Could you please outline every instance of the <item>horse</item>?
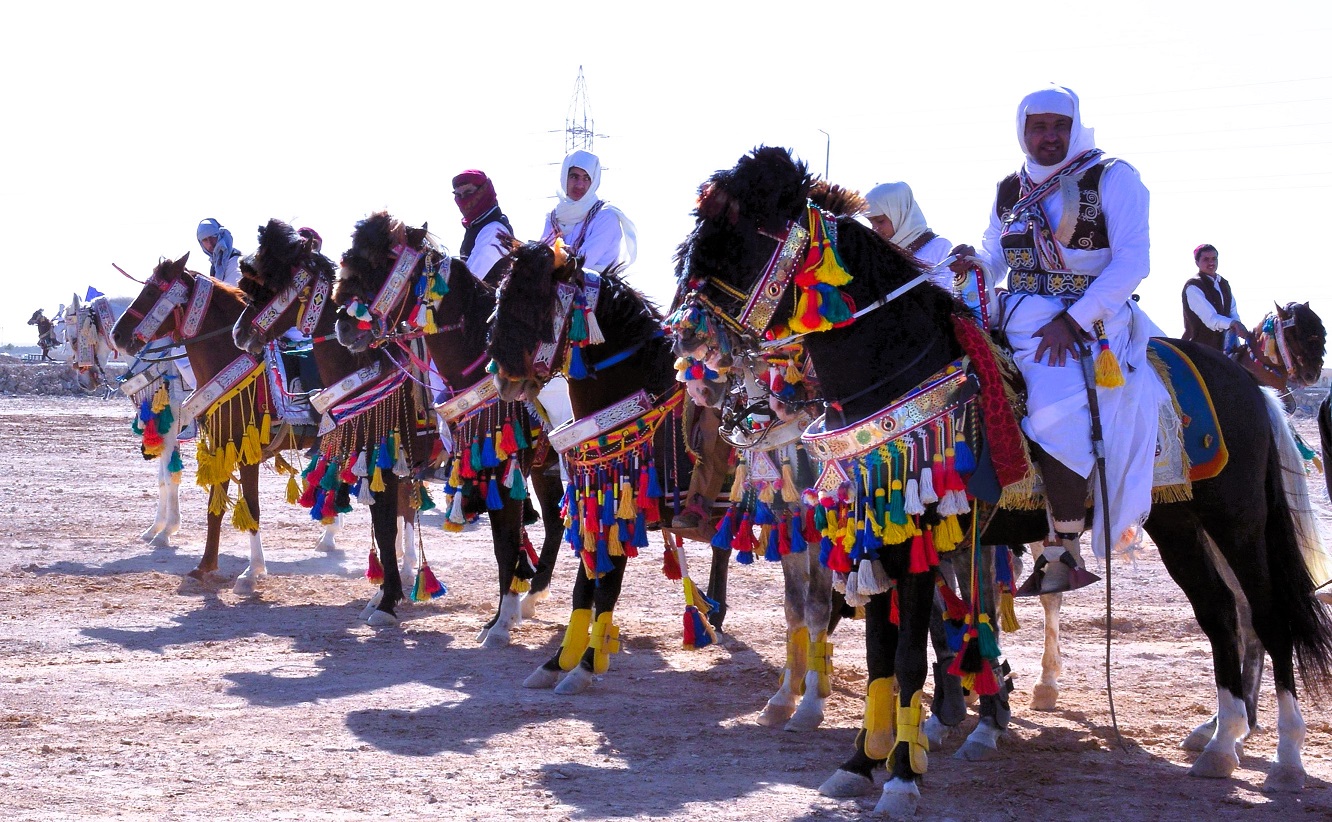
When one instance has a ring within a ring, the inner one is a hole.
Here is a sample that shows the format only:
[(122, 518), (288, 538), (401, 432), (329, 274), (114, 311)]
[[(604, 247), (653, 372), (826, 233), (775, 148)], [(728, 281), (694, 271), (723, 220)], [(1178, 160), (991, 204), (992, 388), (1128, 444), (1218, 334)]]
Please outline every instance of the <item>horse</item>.
[(740, 563), (751, 564), (755, 553), (781, 564), (784, 586), (784, 614), (786, 621), (786, 659), (777, 688), (756, 719), (759, 725), (798, 732), (816, 729), (824, 719), (824, 703), (831, 693), (833, 644), (828, 640), (843, 605), (834, 598), (832, 572), (807, 545), (804, 533), (817, 500), (807, 499), (801, 490), (813, 484), (819, 470), (798, 441), (814, 414), (810, 409), (819, 402), (817, 384), (799, 345), (761, 355), (745, 352), (732, 356), (731, 336), (694, 308), (681, 308), (666, 321), (680, 360), (676, 365), (691, 401), (700, 407), (721, 407), (721, 436), (737, 451), (738, 463), (730, 496), (731, 504), (710, 544), (717, 549), (731, 549)]
[(44, 315), (44, 310), (39, 308), (33, 314), (27, 322), (28, 325), (36, 326), (38, 333), (38, 344), (41, 349), (41, 358), (46, 361), (55, 362), (49, 354), (50, 350), (58, 345), (54, 332), (54, 323)]
[[(353, 353), (393, 339), (403, 361), (417, 360), (405, 340), (420, 335), (445, 389), (436, 407), (453, 447), (446, 467), (449, 508), (447, 528), (460, 529), (468, 511), (487, 510), (498, 569), (499, 601), (495, 615), (484, 625), (477, 639), (488, 649), (508, 646), (512, 630), (522, 619), (534, 617), (536, 605), (547, 597), (563, 530), (559, 511), (563, 490), (558, 471), (558, 456), (551, 452), (539, 419), (523, 402), (501, 402), (485, 367), (488, 321), (495, 307), (495, 289), (472, 276), (463, 260), (434, 251), (435, 258), (415, 271), (412, 280), (404, 282), (395, 299), (382, 301), (381, 318), (406, 316), (416, 320), (407, 336), (385, 334), (396, 322), (366, 323), (364, 330), (345, 315), (339, 327), (339, 337)], [(348, 282), (342, 291), (366, 306), (375, 305), (391, 272), (388, 266), (367, 266), (355, 283)], [(527, 499), (525, 477), (530, 478), (541, 509), (545, 534), (539, 554), (532, 550), (524, 528)], [(382, 211), (366, 219), (367, 227), (386, 244), (397, 221)], [(418, 371), (430, 370), (417, 361)]]
[(1253, 341), (1240, 344), (1229, 356), (1238, 363), (1261, 385), (1269, 387), (1278, 393), (1289, 412), (1295, 409), (1291, 387), (1306, 387), (1317, 383), (1321, 378), (1326, 341), (1326, 331), (1320, 318), (1307, 303), (1290, 303), (1283, 306), (1278, 304), (1251, 330)]
[[(676, 513), (690, 477), (682, 427), (684, 393), (676, 381), (670, 342), (664, 337), (659, 311), (612, 270), (602, 275), (582, 269), (581, 260), (563, 248), (511, 241), (511, 268), (501, 284), (488, 347), (501, 400), (535, 399), (542, 385), (558, 372), (567, 374), (574, 419), (550, 433), (551, 445), (568, 460), (570, 480), (564, 503), (570, 525), (565, 535), (581, 560), (572, 595), (573, 609), (559, 651), (524, 681), (524, 688), (553, 688), (560, 694), (582, 693), (591, 683), (593, 674), (605, 673), (620, 643), (613, 615), (628, 559), (648, 545), (647, 526), (661, 520), (663, 499), (673, 499)], [(694, 587), (675, 536), (667, 528), (664, 569), (668, 577), (683, 579), (686, 603), (685, 645), (700, 648), (713, 640), (713, 630), (702, 615), (721, 608), (728, 551), (714, 550), (708, 597)]]
[[(165, 338), (184, 345), (200, 387), (183, 404), (177, 423), (199, 417), (197, 484), (210, 490), (205, 550), (197, 566), (188, 575), (203, 582), (217, 579), (221, 518), (230, 507), (233, 527), (249, 533), (249, 564), (232, 586), (237, 594), (253, 594), (258, 580), (267, 574), (259, 531), (258, 466), (268, 450), (302, 445), (288, 427), (273, 433), (266, 403), (262, 363), (226, 344), (218, 345), (217, 336), (229, 333), (245, 304), (241, 291), (186, 268), (188, 254), (176, 260), (161, 260), (139, 294), (111, 329), (114, 346), (131, 356), (139, 354), (150, 341)], [(228, 490), (234, 473), (240, 484), (240, 492), (233, 503)], [(332, 545), (337, 526), (329, 526), (319, 545)]]
[[(833, 548), (871, 548), (894, 584), (897, 625), (893, 626), (888, 603), (867, 609), (867, 651), (870, 675), (866, 722), (852, 756), (824, 787), (872, 790), (871, 769), (887, 761), (891, 771), (876, 809), (894, 816), (911, 816), (920, 800), (918, 781), (928, 765), (920, 723), (920, 690), (925, 677), (925, 638), (936, 565), (927, 540), (878, 539), (854, 546), (868, 520), (879, 521), (862, 495), (884, 484), (863, 481), (873, 462), (859, 443), (900, 443), (896, 436), (922, 423), (935, 453), (944, 452), (945, 486), (960, 491), (966, 506), (984, 470), (964, 481), (958, 461), (977, 467), (975, 447), (984, 445), (1006, 491), (1029, 477), (1011, 444), (1015, 430), (989, 341), (953, 296), (925, 281), (918, 267), (854, 220), (863, 200), (813, 177), (786, 149), (760, 146), (730, 169), (717, 172), (701, 186), (695, 226), (680, 248), (683, 277), (695, 303), (747, 331), (751, 344), (800, 332), (823, 386), (829, 412), (805, 437), (806, 445), (829, 457), (842, 473), (824, 471), (833, 499), (827, 516), (844, 515), (823, 532), (839, 541)], [(1199, 776), (1225, 778), (1239, 766), (1235, 745), (1247, 728), (1237, 601), (1247, 600), (1254, 630), (1273, 661), (1279, 708), (1279, 751), (1265, 786), (1272, 790), (1299, 790), (1305, 778), (1299, 752), (1305, 728), (1296, 697), (1295, 669), (1314, 693), (1327, 685), (1332, 664), (1332, 620), (1312, 594), (1314, 586), (1302, 557), (1302, 540), (1316, 540), (1316, 524), (1291, 512), (1281, 453), (1292, 443), (1284, 421), (1274, 421), (1270, 402), (1243, 371), (1218, 353), (1184, 342), (1171, 342), (1188, 356), (1212, 395), (1227, 398), (1216, 410), (1230, 460), (1215, 478), (1193, 482), (1191, 499), (1154, 505), (1145, 526), (1212, 646), (1221, 721), (1190, 772)], [(996, 650), (984, 625), (969, 627), (962, 657), (989, 658)], [(935, 538), (966, 538), (935, 505), (920, 521)], [(980, 541), (977, 506), (970, 504), (972, 544)], [(1229, 568), (1242, 593), (1225, 585), (1223, 568)], [(982, 668), (974, 683), (992, 687)]]

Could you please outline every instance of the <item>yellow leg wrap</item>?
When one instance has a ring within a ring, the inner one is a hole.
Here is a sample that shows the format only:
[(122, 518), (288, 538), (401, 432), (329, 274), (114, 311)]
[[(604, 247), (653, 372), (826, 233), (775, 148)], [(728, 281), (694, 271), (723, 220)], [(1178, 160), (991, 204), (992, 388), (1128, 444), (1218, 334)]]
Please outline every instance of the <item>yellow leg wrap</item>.
[(899, 742), (907, 743), (910, 768), (917, 774), (926, 774), (927, 766), (928, 738), (921, 728), (921, 715), (922, 691), (917, 691), (912, 696), (908, 705), (899, 709), (897, 719), (897, 738)]
[(594, 651), (594, 658), (593, 671), (597, 674), (603, 674), (609, 669), (610, 655), (620, 652), (619, 627), (612, 623), (612, 612), (607, 611), (599, 614), (592, 628), (589, 645)]
[(562, 645), (559, 659), (559, 663), (562, 670), (567, 671), (572, 670), (579, 662), (589, 644), (589, 629), (591, 622), (591, 609), (575, 609), (571, 613)]
[(872, 680), (868, 687), (863, 725), (865, 732), (864, 746), (866, 755), (874, 759), (887, 759), (891, 752), (895, 743), (896, 708), (897, 702), (895, 677), (884, 677)]
[(833, 669), (833, 664), (832, 660), (834, 644), (827, 641), (827, 632), (820, 632), (809, 644), (809, 670), (816, 672), (818, 676), (818, 697), (823, 698), (830, 697), (831, 691), (830, 675)]
[(805, 691), (805, 674), (808, 669), (808, 631), (807, 627), (802, 627), (788, 634), (786, 668), (779, 683), (779, 687), (786, 685), (793, 694), (803, 695)]

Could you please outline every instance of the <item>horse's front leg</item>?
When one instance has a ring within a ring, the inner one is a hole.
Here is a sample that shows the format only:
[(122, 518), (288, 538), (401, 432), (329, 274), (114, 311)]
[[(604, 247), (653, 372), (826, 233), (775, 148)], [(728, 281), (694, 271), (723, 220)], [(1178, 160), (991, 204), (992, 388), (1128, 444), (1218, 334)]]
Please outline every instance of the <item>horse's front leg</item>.
[(918, 779), (927, 771), (928, 739), (923, 730), (922, 702), (927, 666), (928, 627), (934, 595), (934, 572), (916, 574), (902, 574), (897, 584), (900, 631), (895, 661), (898, 690), (895, 746), (890, 764), (892, 777), (886, 782), (875, 810), (894, 818), (908, 818), (914, 815), (919, 799)]
[(187, 575), (201, 581), (216, 581), (218, 577), (218, 562), (222, 519), (226, 511), (226, 505), (230, 481), (226, 480), (209, 488), (205, 544), (204, 552), (197, 566)]
[(237, 595), (250, 595), (255, 592), (258, 579), (267, 575), (266, 564), (263, 552), (259, 527), (260, 511), (258, 487), (259, 464), (239, 464), (237, 468), (240, 479), (240, 498), (237, 505), (243, 500), (253, 521), (252, 527), (248, 528), (249, 542), (249, 564), (236, 580), (233, 590)]
[(873, 770), (884, 765), (895, 744), (897, 725), (897, 681), (895, 673), (900, 629), (891, 619), (893, 591), (873, 595), (865, 605), (865, 635), (868, 684), (862, 728), (856, 736), (854, 753), (819, 789), (821, 795), (838, 798), (867, 795), (874, 791)]
[(520, 561), (523, 509), (523, 500), (506, 499), (502, 508), (489, 512), (493, 546), (497, 568), (499, 591), (499, 604), (496, 614), (485, 624), (477, 639), (487, 650), (507, 647), (510, 643), (512, 630), (520, 623), (522, 618), (518, 592), (514, 589), (517, 567)]
[[(786, 726), (786, 730), (804, 730), (789, 725), (801, 696), (807, 693), (807, 679), (809, 656), (810, 624), (805, 622), (805, 599), (808, 594), (809, 579), (807, 554), (812, 553), (807, 551), (800, 554), (790, 553), (782, 557), (781, 563), (784, 583), (784, 614), (786, 621), (786, 662), (780, 677), (778, 690), (768, 701), (756, 720), (758, 724), (767, 727)], [(822, 712), (820, 703), (819, 718), (821, 722)], [(817, 624), (826, 625), (826, 620)]]
[(808, 669), (805, 675), (804, 693), (794, 715), (784, 728), (789, 731), (812, 731), (823, 722), (825, 701), (831, 694), (831, 679), (833, 668), (833, 644), (829, 639), (832, 609), (832, 572), (820, 562), (814, 551), (797, 554), (797, 565), (801, 571), (798, 580), (803, 592), (803, 620), (809, 631), (809, 643), (807, 653)]
[(373, 537), (384, 576), (378, 603), (365, 622), (374, 627), (389, 627), (399, 623), (395, 608), (403, 598), (403, 587), (396, 556), (397, 544), (398, 487), (400, 480), (392, 471), (382, 471), (384, 491), (374, 493), (374, 500), (370, 506)]
[(1034, 710), (1051, 711), (1056, 709), (1059, 690), (1059, 678), (1063, 671), (1060, 641), (1060, 615), (1063, 598), (1063, 592), (1039, 595), (1044, 614), (1044, 641), (1041, 662), (1042, 670), (1040, 679), (1033, 689), (1031, 706)]
[(420, 564), (416, 541), (416, 515), (415, 498), (416, 484), (411, 481), (400, 481), (398, 496), (399, 530), (397, 553), (401, 554), (400, 577), (404, 586), (414, 587)]
[(580, 693), (590, 686), (594, 674), (603, 674), (608, 671), (611, 655), (620, 652), (619, 628), (613, 622), (613, 610), (618, 601), (627, 564), (627, 556), (613, 556), (611, 569), (598, 580), (593, 595), (593, 610), (588, 643), (579, 664), (569, 671), (555, 688), (556, 693), (567, 695)]

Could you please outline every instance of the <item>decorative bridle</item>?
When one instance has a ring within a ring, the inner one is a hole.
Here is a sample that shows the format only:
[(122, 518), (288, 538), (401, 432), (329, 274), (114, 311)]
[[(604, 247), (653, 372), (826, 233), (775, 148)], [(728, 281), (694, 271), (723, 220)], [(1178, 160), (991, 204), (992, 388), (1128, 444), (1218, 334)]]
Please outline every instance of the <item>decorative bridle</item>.
[(1250, 361), (1284, 385), (1297, 375), (1297, 368), (1303, 364), (1303, 357), (1293, 349), (1287, 338), (1287, 331), (1297, 326), (1298, 320), (1293, 310), (1283, 319), (1279, 308), (1276, 313), (1267, 313), (1258, 327), (1259, 331), (1252, 344), (1244, 346), (1237, 353), (1247, 351)]
[(262, 338), (267, 339), (275, 323), (297, 300), (301, 301), (294, 328), (302, 335), (310, 338), (322, 315), (329, 301), (332, 285), (332, 278), (317, 275), (301, 265), (292, 266), (292, 281), (263, 305), (256, 309), (250, 325)]
[(155, 273), (144, 284), (153, 288), (160, 294), (151, 308), (144, 314), (131, 307), (124, 312), (138, 320), (131, 336), (146, 343), (156, 338), (157, 331), (169, 316), (174, 316), (176, 321), (170, 339), (176, 345), (204, 339), (222, 332), (211, 332), (205, 335), (198, 335), (198, 329), (207, 313), (216, 280), (206, 275), (192, 275), (193, 285), (188, 284), (183, 278), (188, 272), (182, 271), (170, 277), (161, 276)]

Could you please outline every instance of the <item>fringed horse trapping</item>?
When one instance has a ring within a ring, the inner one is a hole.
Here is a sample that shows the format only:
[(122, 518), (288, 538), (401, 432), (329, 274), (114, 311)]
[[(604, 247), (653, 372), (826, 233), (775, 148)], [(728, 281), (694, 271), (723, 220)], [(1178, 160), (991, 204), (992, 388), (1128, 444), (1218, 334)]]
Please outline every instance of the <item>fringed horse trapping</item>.
[(784, 581), (784, 609), (786, 620), (786, 658), (777, 689), (757, 718), (758, 724), (793, 731), (813, 730), (823, 721), (825, 700), (831, 693), (833, 643), (828, 639), (841, 603), (834, 604), (831, 571), (807, 545), (818, 542), (813, 507), (818, 501), (806, 497), (801, 490), (813, 485), (820, 469), (800, 444), (801, 433), (814, 418), (813, 407), (821, 404), (807, 357), (799, 346), (788, 346), (759, 354), (737, 350), (731, 334), (694, 305), (680, 307), (667, 321), (679, 358), (675, 366), (691, 400), (709, 405), (719, 396), (723, 402), (721, 436), (736, 449), (737, 463), (728, 509), (712, 542), (715, 549), (730, 549), (741, 564), (752, 564), (755, 552), (768, 561), (781, 563)]
[[(445, 466), (446, 531), (460, 531), (470, 514), (488, 512), (499, 577), (499, 602), (496, 613), (484, 626), (478, 639), (488, 648), (508, 646), (512, 629), (524, 618), (534, 617), (536, 603), (546, 598), (561, 537), (559, 508), (563, 492), (558, 472), (558, 457), (549, 448), (539, 415), (525, 402), (502, 401), (485, 367), (488, 322), (496, 305), (494, 289), (471, 276), (464, 262), (423, 241), (421, 259), (405, 279), (395, 280), (391, 267), (369, 263), (377, 257), (368, 254), (353, 289), (350, 281), (342, 287), (357, 303), (339, 323), (339, 336), (354, 352), (373, 345), (382, 348), (400, 368), (412, 371), (415, 379), (431, 384), (443, 383), (436, 406), (449, 452)], [(526, 481), (529, 476), (540, 507), (545, 533), (538, 555), (523, 524), (530, 509)], [(393, 241), (395, 221), (382, 211), (365, 221), (381, 246), (380, 257)], [(435, 379), (413, 347), (422, 340), (434, 369)], [(392, 317), (405, 317), (403, 324), (387, 321)]]
[[(698, 304), (715, 312), (755, 341), (802, 332), (830, 410), (805, 443), (822, 442), (817, 452), (846, 473), (825, 486), (839, 489), (824, 512), (829, 553), (877, 553), (895, 593), (867, 607), (870, 681), (865, 727), (838, 781), (871, 789), (870, 770), (887, 759), (891, 772), (878, 809), (902, 816), (914, 810), (927, 760), (920, 705), (924, 677), (926, 628), (936, 572), (926, 533), (951, 543), (957, 535), (948, 519), (971, 531), (962, 544), (981, 542), (972, 494), (997, 497), (999, 488), (1014, 489), (1029, 481), (1029, 464), (1010, 415), (986, 337), (952, 296), (925, 283), (886, 303), (881, 299), (920, 275), (917, 267), (848, 216), (846, 194), (812, 179), (784, 148), (760, 148), (729, 170), (716, 173), (701, 189), (697, 225), (680, 252)], [(1249, 727), (1238, 654), (1237, 595), (1222, 582), (1215, 557), (1224, 557), (1253, 613), (1253, 626), (1273, 661), (1280, 709), (1278, 756), (1267, 786), (1277, 789), (1296, 788), (1304, 781), (1298, 753), (1304, 726), (1295, 697), (1295, 661), (1306, 683), (1316, 689), (1327, 682), (1332, 654), (1332, 622), (1313, 595), (1314, 584), (1301, 557), (1298, 523), (1287, 504), (1291, 479), (1283, 475), (1278, 443), (1289, 438), (1287, 427), (1270, 423), (1263, 395), (1242, 371), (1214, 352), (1180, 343), (1212, 392), (1229, 398), (1217, 411), (1230, 449), (1230, 462), (1216, 478), (1194, 482), (1191, 501), (1155, 505), (1145, 526), (1212, 643), (1222, 720), (1192, 772), (1223, 777), (1238, 767), (1235, 745)], [(895, 482), (929, 460), (932, 475), (940, 455), (944, 482), (933, 484), (941, 499), (904, 523), (891, 523)], [(972, 623), (959, 667), (974, 674), (978, 691), (992, 685), (980, 660), (995, 657), (992, 629)], [(976, 459), (977, 472), (957, 490), (959, 433)], [(919, 430), (920, 452), (902, 454), (899, 434)], [(963, 493), (955, 513), (938, 510), (954, 489)], [(983, 491), (979, 479), (989, 476), (993, 488)], [(857, 317), (856, 305), (877, 307)]]
[[(311, 519), (331, 523), (352, 510), (353, 497), (370, 506), (375, 542), (370, 551), (366, 576), (379, 589), (361, 616), (375, 626), (396, 624), (395, 606), (404, 596), (402, 580), (413, 580), (413, 598), (432, 599), (446, 590), (423, 560), (415, 537), (415, 512), (434, 505), (414, 475), (416, 457), (431, 453), (433, 434), (417, 416), (423, 406), (416, 389), (382, 353), (354, 354), (338, 343), (334, 333), (337, 320), (334, 262), (320, 252), (321, 239), (311, 228), (298, 230), (275, 218), (259, 229), (257, 251), (241, 262), (242, 288), (251, 302), (232, 328), (237, 345), (257, 356), (263, 353), (275, 360), (274, 351), (294, 336), (300, 346), (308, 345), (322, 387), (308, 386), (311, 409), (322, 415), (320, 449), (301, 472), (301, 483), (289, 480), (288, 499), (310, 510)], [(402, 533), (402, 566), (398, 560), (398, 533)]]
[[(567, 375), (574, 419), (549, 434), (552, 447), (566, 457), (570, 479), (564, 503), (567, 538), (582, 564), (573, 589), (573, 609), (560, 651), (525, 681), (527, 687), (554, 687), (562, 694), (585, 690), (594, 673), (604, 673), (619, 645), (618, 628), (612, 621), (628, 558), (648, 545), (647, 529), (663, 517), (662, 502), (670, 499), (678, 514), (680, 494), (689, 485), (689, 459), (683, 437), (683, 392), (674, 379), (673, 356), (657, 310), (613, 272), (600, 275), (582, 269), (578, 258), (537, 243), (526, 243), (511, 250), (512, 269), (501, 286), (489, 349), (502, 399), (534, 398), (541, 385), (557, 374)], [(714, 640), (714, 631), (704, 617), (719, 604), (697, 590), (688, 576), (682, 544), (667, 530), (664, 573), (685, 580), (685, 645), (701, 648)], [(720, 585), (713, 577), (709, 591)]]
[[(221, 519), (231, 509), (233, 526), (250, 534), (250, 563), (234, 584), (237, 593), (253, 593), (255, 581), (267, 573), (259, 532), (258, 465), (271, 453), (301, 445), (287, 426), (274, 431), (261, 362), (217, 338), (228, 333), (245, 304), (238, 290), (185, 268), (188, 254), (178, 260), (160, 262), (136, 299), (116, 323), (112, 335), (116, 347), (130, 355), (139, 354), (150, 341), (166, 338), (185, 346), (199, 386), (173, 415), (176, 425), (199, 419), (196, 483), (209, 490), (208, 528), (204, 554), (191, 576), (205, 581), (217, 574)], [(241, 491), (233, 501), (228, 491), (231, 480), (238, 480)], [(277, 458), (278, 470), (288, 463)]]
[(106, 373), (105, 366), (118, 352), (110, 336), (116, 319), (109, 301), (103, 294), (82, 303), (75, 294), (66, 312), (65, 331), (70, 348), (70, 363), (79, 375), (80, 385), (90, 391), (102, 386), (111, 386), (113, 382)]

